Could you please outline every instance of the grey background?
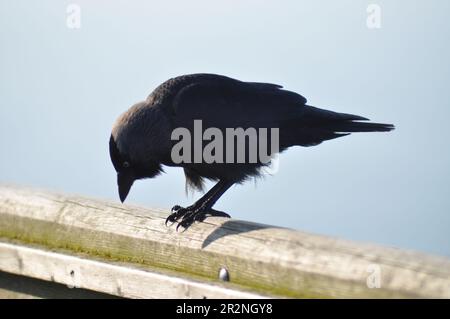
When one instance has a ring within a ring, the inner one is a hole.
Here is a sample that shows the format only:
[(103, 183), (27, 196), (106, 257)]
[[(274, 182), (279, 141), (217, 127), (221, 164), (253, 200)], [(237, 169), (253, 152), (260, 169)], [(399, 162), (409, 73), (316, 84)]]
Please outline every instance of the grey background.
[[(377, 121), (394, 123), (398, 130), (388, 134), (360, 134), (324, 143), (318, 147), (292, 149), (280, 156), (280, 172), (257, 182), (234, 187), (219, 201), (217, 207), (230, 213), (236, 218), (289, 227), (311, 232), (450, 255), (449, 146), (449, 75), (450, 1), (352, 1), (348, 0), (304, 1), (73, 1), (81, 6), (81, 29), (68, 29), (66, 23), (68, 1), (2, 1), (0, 5), (0, 148), (0, 182), (27, 185), (102, 198), (118, 199), (115, 176), (108, 154), (108, 140), (112, 124), (118, 115), (134, 103), (143, 99), (161, 82), (176, 75), (198, 72), (218, 73), (246, 80), (278, 83), (307, 97), (310, 104), (334, 110), (363, 115)], [(170, 207), (176, 203), (186, 205), (201, 194), (185, 197), (183, 175), (181, 169), (167, 169), (167, 173), (157, 179), (137, 182), (127, 202), (159, 207)], [(366, 27), (367, 5), (372, 2), (382, 7), (382, 28), (375, 30)]]

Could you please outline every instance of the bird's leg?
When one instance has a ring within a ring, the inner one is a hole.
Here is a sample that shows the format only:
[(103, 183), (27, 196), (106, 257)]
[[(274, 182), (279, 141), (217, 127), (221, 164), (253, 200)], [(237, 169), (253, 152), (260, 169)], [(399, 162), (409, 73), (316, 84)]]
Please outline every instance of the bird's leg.
[(211, 197), (219, 190), (221, 186), (221, 182), (220, 181), (203, 196), (192, 205), (189, 205), (191, 206), (185, 208), (178, 205), (176, 205), (171, 209), (172, 213), (166, 220), (166, 225), (167, 223), (168, 222), (175, 222), (188, 213), (192, 211), (194, 211), (203, 206), (209, 199)]
[(183, 215), (182, 219), (177, 226), (177, 228), (182, 227), (186, 230), (190, 226), (196, 221), (203, 221), (207, 216), (230, 217), (228, 214), (223, 212), (212, 209), (212, 207), (216, 202), (234, 183), (224, 182), (219, 188), (203, 201), (200, 198), (200, 203), (197, 202), (193, 205), (188, 208), (189, 209), (188, 212)]
[(188, 207), (184, 208), (177, 205), (172, 208), (172, 213), (166, 220), (166, 225), (168, 221), (169, 222), (175, 222), (182, 218), (180, 223), (178, 224), (177, 229), (181, 226), (186, 229), (195, 221), (203, 221), (207, 215), (212, 216), (230, 217), (228, 214), (212, 209), (212, 207), (215, 203), (234, 183), (226, 181), (221, 180), (211, 189), (202, 197), (198, 200), (192, 205)]

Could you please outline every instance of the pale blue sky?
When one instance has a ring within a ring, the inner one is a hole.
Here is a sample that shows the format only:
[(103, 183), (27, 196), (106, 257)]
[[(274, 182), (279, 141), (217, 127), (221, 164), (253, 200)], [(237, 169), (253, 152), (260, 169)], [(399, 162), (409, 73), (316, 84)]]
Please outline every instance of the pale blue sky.
[[(299, 229), (304, 231), (450, 255), (450, 154), (449, 149), (450, 81), (450, 22), (448, 18), (450, 2), (437, 0), (357, 1), (353, 0), (295, 1), (73, 1), (81, 6), (81, 29), (66, 28), (66, 9), (68, 1), (0, 1), (0, 148), (0, 182), (34, 186), (95, 197), (118, 200), (115, 174), (109, 159), (108, 140), (112, 124), (118, 115), (134, 103), (145, 98), (160, 82), (180, 74), (202, 72), (218, 73), (245, 80), (273, 82), (305, 95), (312, 105), (365, 116), (377, 121), (394, 123), (398, 130), (387, 134), (360, 134), (328, 142), (314, 148), (295, 148), (281, 155), (279, 173), (262, 181), (234, 187), (217, 203), (217, 208), (228, 212), (236, 218)], [(186, 205), (199, 196), (185, 197), (183, 175), (181, 169), (167, 169), (167, 173), (157, 179), (136, 182), (127, 202), (169, 208), (174, 204)], [(366, 9), (369, 2), (381, 5), (382, 29), (373, 30), (366, 28)]]

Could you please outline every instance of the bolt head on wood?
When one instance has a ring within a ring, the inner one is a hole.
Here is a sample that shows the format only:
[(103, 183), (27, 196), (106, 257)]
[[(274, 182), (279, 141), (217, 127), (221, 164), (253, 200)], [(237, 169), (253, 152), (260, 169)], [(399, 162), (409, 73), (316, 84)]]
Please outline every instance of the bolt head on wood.
[(223, 268), (220, 268), (219, 273), (219, 279), (223, 281), (227, 281), (228, 283), (229, 279), (230, 281), (229, 274), (228, 270), (225, 267), (221, 267)]

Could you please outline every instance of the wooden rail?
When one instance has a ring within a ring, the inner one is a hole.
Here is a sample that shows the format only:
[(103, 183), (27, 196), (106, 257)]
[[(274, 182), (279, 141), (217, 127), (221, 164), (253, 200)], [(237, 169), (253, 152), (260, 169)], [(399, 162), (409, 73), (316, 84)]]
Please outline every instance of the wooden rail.
[[(117, 203), (9, 186), (0, 186), (0, 295), (52, 296), (66, 293), (66, 286), (79, 288), (71, 291), (95, 292), (112, 296), (139, 298), (212, 298), (315, 297), (338, 298), (346, 297), (367, 298), (450, 298), (450, 262), (447, 258), (310, 234), (283, 228), (224, 218), (208, 218), (202, 223), (195, 224), (185, 232), (177, 233), (174, 228), (163, 225), (168, 211), (130, 206)], [(27, 289), (27, 283), (17, 288), (10, 276), (32, 280), (35, 289)], [(229, 276), (229, 283), (219, 280), (219, 269), (226, 269)], [(43, 292), (39, 292), (40, 285), (54, 285)]]

